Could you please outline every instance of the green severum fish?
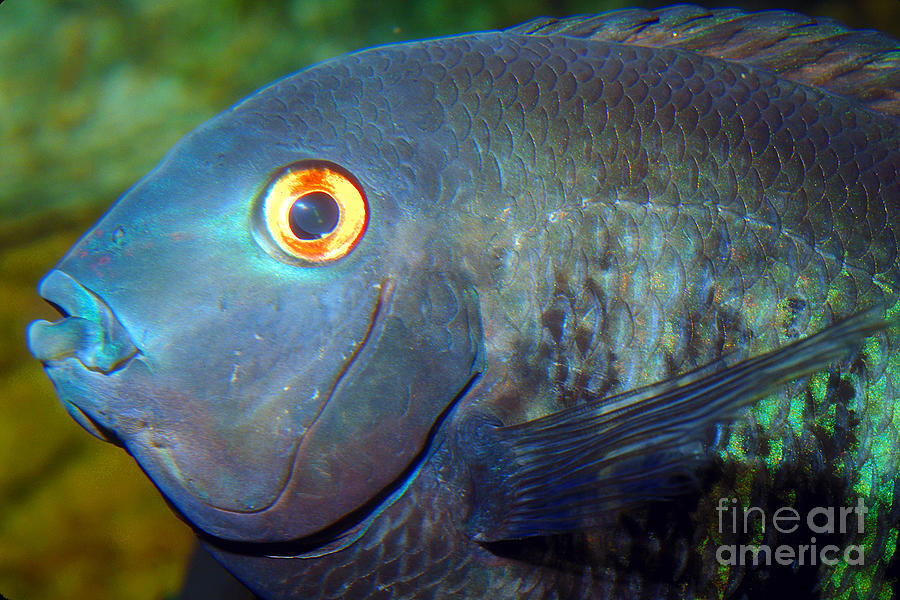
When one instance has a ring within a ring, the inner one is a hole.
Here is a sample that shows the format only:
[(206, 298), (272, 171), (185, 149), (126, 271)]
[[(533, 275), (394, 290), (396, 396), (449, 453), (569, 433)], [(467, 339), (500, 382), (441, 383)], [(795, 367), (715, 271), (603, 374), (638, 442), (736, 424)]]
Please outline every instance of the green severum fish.
[[(374, 48), (321, 63), (263, 89), (187, 136), (95, 226), (42, 282), (39, 293), (63, 313), (60, 321), (32, 323), (28, 339), (70, 413), (93, 434), (124, 446), (217, 558), (265, 598), (586, 597), (701, 597), (785, 592), (785, 571), (809, 594), (888, 594), (895, 535), (898, 424), (892, 405), (900, 366), (892, 353), (897, 332), (881, 322), (897, 301), (898, 164), (900, 160), (900, 54), (896, 40), (785, 12), (749, 14), (684, 6), (654, 11), (631, 10), (563, 20), (541, 19), (507, 30)], [(737, 544), (810, 545), (810, 530), (726, 529), (722, 498), (768, 510), (866, 504), (869, 528), (819, 533), (819, 546), (865, 546), (869, 561), (730, 565), (718, 549)], [(769, 394), (754, 420), (738, 419), (742, 409)]]

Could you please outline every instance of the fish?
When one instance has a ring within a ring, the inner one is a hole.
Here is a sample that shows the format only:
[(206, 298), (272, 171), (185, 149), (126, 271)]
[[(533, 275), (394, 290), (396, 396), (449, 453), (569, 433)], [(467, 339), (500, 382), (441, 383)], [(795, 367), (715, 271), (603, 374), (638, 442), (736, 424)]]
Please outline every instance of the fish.
[[(263, 88), (185, 136), (150, 173), (127, 191), (39, 283), (39, 294), (60, 312), (59, 320), (32, 322), (27, 337), (68, 413), (87, 431), (126, 450), (215, 558), (261, 598), (434, 598), (751, 597), (790, 590), (836, 598), (851, 586), (874, 597), (891, 591), (897, 514), (896, 338), (900, 140), (900, 47), (892, 37), (786, 11), (752, 12), (683, 5), (562, 18), (538, 18), (512, 28), (368, 48), (316, 64)], [(737, 530), (739, 507), (767, 514), (786, 509), (811, 515), (799, 533), (772, 521)], [(829, 510), (858, 516), (857, 528), (822, 528), (813, 517)], [(761, 543), (802, 554), (759, 566)], [(728, 560), (728, 549), (754, 544), (753, 564)], [(868, 551), (862, 563), (848, 547)]]

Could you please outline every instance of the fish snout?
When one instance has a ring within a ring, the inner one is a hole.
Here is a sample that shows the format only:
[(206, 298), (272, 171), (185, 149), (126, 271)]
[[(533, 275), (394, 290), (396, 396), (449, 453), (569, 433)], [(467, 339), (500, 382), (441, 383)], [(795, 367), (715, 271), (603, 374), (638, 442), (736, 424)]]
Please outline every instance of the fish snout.
[(63, 271), (53, 270), (45, 276), (39, 285), (38, 294), (61, 313), (62, 318), (53, 322), (41, 320), (30, 323), (27, 334), (29, 349), (35, 357), (45, 364), (73, 357), (88, 370), (108, 374), (121, 368), (139, 352), (128, 334), (111, 309), (99, 296), (79, 283)]

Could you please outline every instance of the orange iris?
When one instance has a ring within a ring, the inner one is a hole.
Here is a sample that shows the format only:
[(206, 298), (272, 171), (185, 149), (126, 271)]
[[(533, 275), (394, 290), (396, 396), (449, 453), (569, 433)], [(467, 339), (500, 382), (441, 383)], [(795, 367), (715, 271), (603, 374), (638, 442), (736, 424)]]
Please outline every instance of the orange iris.
[[(368, 207), (365, 197), (357, 183), (337, 168), (322, 162), (306, 162), (291, 166), (281, 173), (268, 188), (263, 205), (266, 225), (272, 237), (279, 247), (293, 257), (312, 263), (323, 263), (341, 258), (354, 248), (364, 233), (368, 220)], [(304, 221), (316, 225), (315, 233), (308, 233), (303, 226)], [(326, 213), (323, 226), (323, 219), (318, 213)]]

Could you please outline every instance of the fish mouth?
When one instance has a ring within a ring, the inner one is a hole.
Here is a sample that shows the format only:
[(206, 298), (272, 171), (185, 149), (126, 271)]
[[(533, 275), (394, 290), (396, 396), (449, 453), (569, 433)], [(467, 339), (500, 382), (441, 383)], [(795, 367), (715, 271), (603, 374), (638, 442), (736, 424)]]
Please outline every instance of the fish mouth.
[(42, 320), (34, 321), (29, 325), (27, 335), (29, 348), (33, 355), (46, 366), (72, 357), (87, 370), (108, 375), (123, 368), (140, 352), (111, 308), (100, 296), (84, 286), (63, 271), (56, 269), (47, 274), (39, 285), (38, 294), (61, 314), (61, 318), (53, 322)]

